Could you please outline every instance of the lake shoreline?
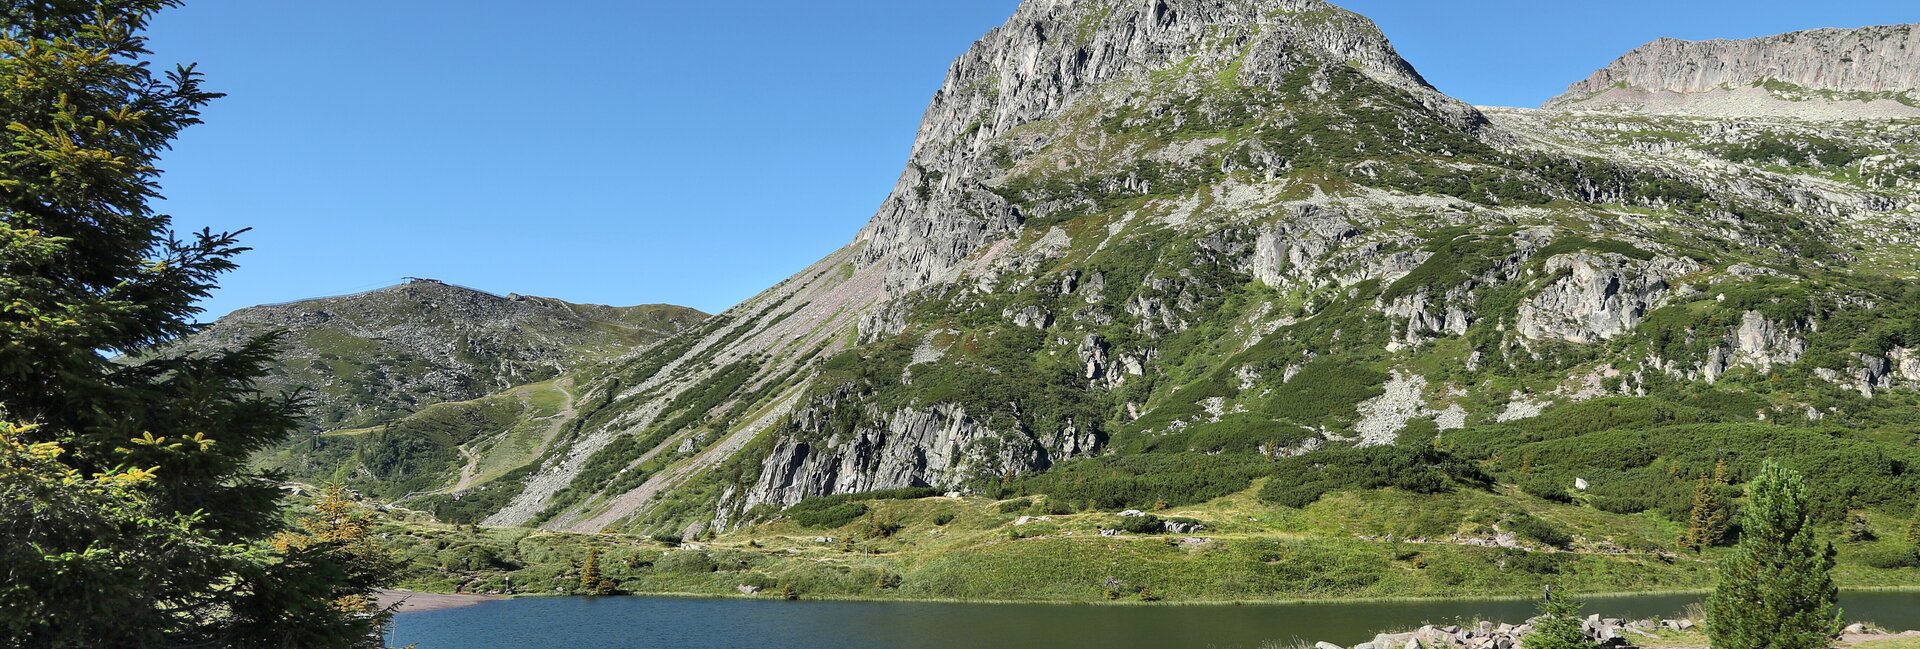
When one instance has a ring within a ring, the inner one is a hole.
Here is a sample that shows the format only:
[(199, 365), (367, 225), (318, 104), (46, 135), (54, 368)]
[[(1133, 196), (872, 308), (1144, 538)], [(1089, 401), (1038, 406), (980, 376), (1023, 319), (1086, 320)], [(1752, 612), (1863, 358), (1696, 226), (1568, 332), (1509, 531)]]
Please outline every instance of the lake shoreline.
[(376, 592), (376, 600), (382, 607), (395, 606), (396, 613), (409, 613), (433, 611), (460, 608), (509, 599), (502, 596), (472, 594), (423, 592), (398, 589), (382, 589)]
[[(832, 595), (803, 595), (798, 601), (827, 602), (960, 604), (1123, 608), (1132, 607), (1202, 607), (1281, 606), (1327, 604), (1474, 602), (1514, 602), (1535, 600), (1532, 595), (1465, 595), (1437, 597), (1402, 596), (1201, 601), (1166, 601), (1146, 602), (1135, 600), (1104, 601), (972, 599), (889, 597), (884, 598)], [(778, 594), (750, 595), (680, 592), (653, 592), (595, 596), (559, 593), (528, 593), (505, 595), (490, 595), (399, 590), (382, 591), (383, 604), (387, 593), (396, 593), (416, 597), (449, 597), (447, 605), (433, 604), (405, 608), (401, 612), (421, 612), (474, 605), (492, 601), (582, 597), (749, 601), (780, 601)], [(1708, 595), (1711, 589), (1680, 589), (1676, 590), (1576, 593), (1572, 594), (1585, 601), (1657, 596)], [(1920, 586), (1840, 588), (1841, 593), (1897, 593), (1920, 592)]]
[[(1309, 605), (1125, 607), (1102, 606), (826, 601), (784, 601), (776, 598), (598, 597), (526, 596), (483, 606), (399, 616), (394, 642), (436, 649), (522, 649), (535, 646), (575, 646), (605, 649), (628, 646), (669, 646), (681, 649), (845, 649), (849, 647), (894, 647), (902, 649), (1094, 649), (1207, 646), (1229, 649), (1403, 649), (1407, 634), (1422, 637), (1428, 649), (1481, 649), (1479, 640), (1524, 635), (1523, 625), (1539, 613), (1533, 602), (1326, 603)], [(1610, 629), (1648, 649), (1705, 649), (1706, 639), (1698, 623), (1668, 625), (1665, 620), (1697, 619), (1698, 594), (1617, 599), (1589, 599), (1584, 614), (1598, 633)], [(1920, 645), (1881, 645), (1880, 639), (1911, 643), (1911, 637), (1881, 630), (1920, 627), (1920, 593), (1848, 593), (1840, 597), (1848, 619), (1869, 624), (1834, 649), (1920, 649)]]

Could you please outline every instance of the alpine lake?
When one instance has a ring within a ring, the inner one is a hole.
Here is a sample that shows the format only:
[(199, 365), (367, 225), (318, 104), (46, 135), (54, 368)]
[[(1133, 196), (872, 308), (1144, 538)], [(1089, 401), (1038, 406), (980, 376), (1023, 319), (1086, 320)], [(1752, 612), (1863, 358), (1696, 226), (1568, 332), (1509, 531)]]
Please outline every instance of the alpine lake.
[[(1533, 615), (1532, 602), (1508, 600), (1400, 601), (1235, 605), (1157, 605), (1143, 606), (696, 599), (645, 597), (528, 597), (398, 615), (391, 637), (396, 646), (417, 645), (417, 649), (964, 649), (1117, 649), (1144, 648), (1249, 649), (1308, 646), (1320, 640), (1349, 646), (1371, 640), (1376, 633), (1410, 631), (1424, 624), (1462, 624), (1479, 620), (1519, 622)], [(1891, 629), (1920, 629), (1920, 592), (1847, 592), (1840, 598), (1846, 621), (1869, 621)], [(1704, 597), (1696, 594), (1588, 597), (1585, 612), (1626, 619), (1678, 616)]]

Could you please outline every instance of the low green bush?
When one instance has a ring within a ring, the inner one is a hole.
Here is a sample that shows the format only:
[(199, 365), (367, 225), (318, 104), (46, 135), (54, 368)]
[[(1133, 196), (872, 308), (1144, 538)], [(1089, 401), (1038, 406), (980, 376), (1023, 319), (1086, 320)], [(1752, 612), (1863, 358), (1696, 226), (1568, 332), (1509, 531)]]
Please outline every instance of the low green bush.
[(818, 528), (836, 528), (847, 524), (866, 515), (868, 508), (867, 504), (857, 502), (847, 503), (843, 502), (822, 507), (810, 507), (802, 508), (799, 504), (788, 510), (788, 514), (794, 521), (805, 527)]
[(1565, 532), (1538, 518), (1522, 513), (1509, 517), (1505, 524), (1506, 529), (1522, 537), (1550, 546), (1564, 549), (1571, 546), (1573, 538)]
[(839, 527), (866, 515), (869, 509), (863, 501), (920, 499), (938, 495), (938, 491), (931, 488), (901, 488), (849, 494), (842, 494), (804, 499), (786, 509), (787, 516), (803, 526), (815, 528), (830, 528)]
[(1159, 517), (1149, 514), (1138, 516), (1124, 516), (1116, 517), (1115, 528), (1131, 533), (1140, 534), (1157, 534), (1164, 531), (1164, 523)]
[(1532, 496), (1555, 502), (1568, 503), (1572, 502), (1572, 496), (1569, 491), (1568, 484), (1559, 479), (1548, 476), (1535, 474), (1525, 476), (1519, 479), (1517, 483), (1520, 489), (1525, 493)]
[(654, 569), (659, 571), (676, 574), (700, 574), (714, 572), (719, 568), (707, 553), (698, 551), (684, 550), (668, 553), (655, 563)]
[(1862, 549), (1859, 554), (1862, 563), (1870, 567), (1880, 569), (1920, 568), (1920, 547), (1905, 545), (1883, 544), (1879, 546)]
[(1493, 480), (1475, 465), (1432, 447), (1381, 446), (1365, 448), (1330, 450), (1281, 460), (1275, 463), (1274, 473), (1258, 494), (1261, 500), (1289, 507), (1303, 508), (1314, 503), (1327, 493), (1344, 490), (1361, 490), (1393, 487), (1416, 493), (1432, 494), (1449, 492), (1459, 484), (1485, 489), (1491, 486)]

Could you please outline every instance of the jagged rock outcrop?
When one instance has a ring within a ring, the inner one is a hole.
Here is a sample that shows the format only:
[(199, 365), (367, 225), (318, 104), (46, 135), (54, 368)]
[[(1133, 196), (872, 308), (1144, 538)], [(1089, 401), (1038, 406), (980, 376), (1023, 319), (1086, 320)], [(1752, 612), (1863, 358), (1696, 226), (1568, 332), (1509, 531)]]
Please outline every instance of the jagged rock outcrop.
[(233, 312), (175, 345), (185, 352), (232, 347), (265, 333), (284, 332), (279, 361), (259, 387), (270, 392), (303, 387), (312, 399), (311, 424), (317, 430), (372, 425), (434, 403), (473, 399), (513, 386), (547, 380), (582, 359), (622, 354), (700, 323), (707, 315), (692, 309), (667, 305), (616, 307), (574, 304), (547, 298), (514, 295), (502, 296), (432, 280), (415, 280), (405, 284), (363, 293), (249, 308)]
[(1588, 343), (1609, 339), (1631, 331), (1651, 311), (1663, 305), (1672, 289), (1668, 281), (1697, 270), (1699, 265), (1688, 260), (1661, 257), (1642, 262), (1616, 253), (1593, 254), (1574, 253), (1554, 256), (1546, 261), (1544, 272), (1558, 278), (1519, 307), (1516, 325), (1520, 334), (1531, 339), (1555, 338), (1577, 343)]
[(1020, 227), (1024, 216), (989, 187), (999, 140), (1019, 126), (1062, 114), (1101, 83), (1141, 76), (1172, 65), (1215, 65), (1238, 59), (1237, 80), (1250, 85), (1275, 84), (1304, 59), (1353, 65), (1376, 80), (1409, 93), (1463, 128), (1477, 127), (1485, 121), (1473, 108), (1436, 92), (1392, 47), (1372, 22), (1320, 0), (1219, 1), (1209, 0), (1155, 0), (1140, 2), (1047, 0), (1024, 2), (1008, 22), (985, 36), (954, 64), (925, 114), (907, 168), (876, 216), (860, 234), (860, 266), (885, 265), (888, 290), (900, 294), (939, 279), (986, 242)]
[(1808, 344), (1798, 323), (1783, 323), (1768, 319), (1759, 311), (1747, 311), (1743, 315), (1741, 324), (1730, 334), (1725, 345), (1713, 347), (1701, 368), (1699, 376), (1709, 383), (1716, 381), (1730, 369), (1746, 365), (1764, 373), (1777, 365), (1788, 365), (1798, 362), (1807, 349)]
[(1920, 385), (1920, 354), (1903, 346), (1897, 346), (1881, 355), (1871, 355), (1857, 352), (1850, 354), (1850, 364), (1843, 369), (1817, 368), (1813, 372), (1821, 379), (1851, 388), (1870, 398), (1880, 391), (1892, 389), (1897, 386), (1909, 386)]
[[(1036, 436), (1024, 431), (996, 431), (970, 416), (962, 406), (945, 404), (922, 408), (903, 408), (883, 413), (874, 408), (850, 404), (851, 394), (833, 393), (794, 413), (794, 427), (800, 433), (780, 438), (762, 465), (758, 481), (743, 495), (747, 507), (760, 504), (788, 505), (807, 497), (908, 487), (958, 488), (973, 479), (1021, 475), (1049, 468), (1056, 460), (1088, 453), (1099, 443), (1094, 435), (1069, 427), (1049, 436)], [(865, 409), (868, 419), (849, 430), (831, 432), (834, 409), (843, 407)]]
[(1342, 210), (1309, 203), (1292, 206), (1289, 218), (1277, 222), (1259, 232), (1249, 264), (1249, 271), (1263, 283), (1273, 288), (1285, 288), (1299, 284), (1324, 281), (1320, 262), (1343, 243), (1360, 234)]
[(1639, 47), (1547, 103), (1546, 108), (1627, 108), (1650, 111), (1724, 115), (1768, 115), (1859, 118), (1920, 115), (1913, 93), (1920, 88), (1920, 23), (1845, 29), (1818, 29), (1745, 40), (1689, 41), (1667, 38)]

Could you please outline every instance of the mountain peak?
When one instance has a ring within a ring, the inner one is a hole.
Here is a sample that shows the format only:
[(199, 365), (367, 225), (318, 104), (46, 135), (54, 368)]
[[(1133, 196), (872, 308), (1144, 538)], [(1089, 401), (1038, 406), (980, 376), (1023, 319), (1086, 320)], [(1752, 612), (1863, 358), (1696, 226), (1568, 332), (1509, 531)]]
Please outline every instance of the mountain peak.
[[(1201, 100), (1217, 86), (1279, 89), (1303, 68), (1351, 68), (1381, 85), (1412, 95), (1425, 108), (1461, 128), (1474, 129), (1485, 121), (1475, 110), (1436, 91), (1392, 46), (1373, 21), (1320, 0), (1027, 0), (1004, 25), (991, 31), (957, 60), (925, 113), (909, 163), (890, 197), (860, 236), (859, 266), (887, 265), (887, 287), (896, 293), (929, 284), (991, 238), (1018, 228), (1023, 217), (993, 193), (986, 183), (1005, 170), (1009, 149), (1007, 137), (1031, 123), (1057, 118), (1096, 102), (1099, 110), (1166, 104), (1169, 97)], [(1156, 87), (1151, 97), (1126, 97), (1115, 91), (1176, 77), (1198, 80)]]

